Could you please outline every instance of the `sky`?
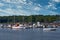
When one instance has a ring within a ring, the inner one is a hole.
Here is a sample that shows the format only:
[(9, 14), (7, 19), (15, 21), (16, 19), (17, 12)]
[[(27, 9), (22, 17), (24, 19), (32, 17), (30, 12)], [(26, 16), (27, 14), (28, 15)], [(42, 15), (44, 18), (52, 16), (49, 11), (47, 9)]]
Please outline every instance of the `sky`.
[(60, 0), (0, 0), (0, 16), (6, 16), (19, 15), (28, 15), (26, 16), (31, 15), (60, 15)]

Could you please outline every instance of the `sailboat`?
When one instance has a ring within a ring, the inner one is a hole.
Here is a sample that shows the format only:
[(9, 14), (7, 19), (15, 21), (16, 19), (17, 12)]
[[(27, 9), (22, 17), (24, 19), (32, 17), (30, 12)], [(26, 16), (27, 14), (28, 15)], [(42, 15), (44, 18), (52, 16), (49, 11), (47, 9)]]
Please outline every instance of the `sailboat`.
[(15, 15), (14, 17), (14, 26), (13, 24), (12, 29), (16, 29), (25, 28), (23, 27), (24, 25), (19, 23), (15, 23)]
[(16, 29), (20, 28), (24, 28), (22, 24), (16, 23), (18, 24), (13, 25), (12, 28), (13, 30), (13, 28), (15, 29), (18, 28)]

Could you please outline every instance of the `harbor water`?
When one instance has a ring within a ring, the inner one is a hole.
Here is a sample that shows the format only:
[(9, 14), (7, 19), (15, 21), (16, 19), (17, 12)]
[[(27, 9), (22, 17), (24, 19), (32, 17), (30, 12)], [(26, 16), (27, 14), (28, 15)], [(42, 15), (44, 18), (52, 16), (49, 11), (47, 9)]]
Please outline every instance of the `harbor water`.
[(0, 40), (60, 40), (60, 29), (59, 28), (55, 31), (43, 31), (43, 29), (41, 28), (28, 29), (15, 29), (17, 30), (13, 29), (9, 29), (5, 28), (4, 29), (0, 29)]

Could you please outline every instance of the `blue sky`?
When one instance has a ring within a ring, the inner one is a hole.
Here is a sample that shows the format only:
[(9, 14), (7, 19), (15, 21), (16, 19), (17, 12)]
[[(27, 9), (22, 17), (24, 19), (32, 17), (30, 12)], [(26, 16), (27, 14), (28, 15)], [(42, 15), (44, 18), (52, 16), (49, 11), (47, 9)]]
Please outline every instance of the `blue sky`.
[(0, 0), (0, 16), (7, 16), (11, 15), (9, 16), (14, 15), (56, 15), (56, 14), (60, 15), (60, 0)]

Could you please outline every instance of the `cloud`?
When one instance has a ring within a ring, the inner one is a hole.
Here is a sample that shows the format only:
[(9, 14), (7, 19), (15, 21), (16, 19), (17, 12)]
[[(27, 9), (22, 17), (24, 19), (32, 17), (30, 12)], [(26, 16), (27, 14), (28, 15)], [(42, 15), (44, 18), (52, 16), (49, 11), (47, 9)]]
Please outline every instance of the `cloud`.
[(36, 8), (35, 6), (33, 10), (38, 11), (40, 10), (40, 7), (36, 6)]
[(36, 4), (40, 7), (43, 7), (39, 4)]
[(2, 1), (8, 2), (12, 1), (10, 0), (4, 0)]
[[(39, 3), (34, 3), (33, 1), (30, 0), (30, 1), (27, 1), (27, 0), (3, 0), (3, 2), (5, 2), (5, 3), (3, 3), (4, 4), (4, 7), (3, 7), (0, 10), (1, 15), (39, 15), (39, 14), (45, 15), (46, 14), (46, 15), (52, 13), (53, 15), (54, 13), (56, 14), (55, 12), (52, 11), (51, 13), (51, 9), (56, 10), (57, 8), (55, 7), (56, 5), (53, 3), (52, 2), (48, 2), (48, 5), (45, 6), (40, 5)], [(46, 9), (43, 8), (45, 7)], [(5, 9), (4, 9), (5, 8)], [(48, 11), (49, 10), (49, 11)]]
[(4, 4), (2, 3), (0, 3), (0, 7), (4, 6)]
[(56, 10), (57, 9), (55, 4), (54, 3), (48, 2), (48, 6), (47, 4), (46, 9)]
[[(7, 13), (9, 15), (25, 15), (21, 10), (17, 11), (19, 10), (8, 9), (2, 10), (0, 8), (0, 12)], [(2, 15), (4, 15), (3, 13)]]
[(17, 6), (18, 9), (22, 8), (22, 6)]
[(29, 1), (27, 5), (32, 5), (34, 3), (30, 1)]
[(13, 3), (17, 4), (22, 3), (26, 4), (26, 0), (1, 0), (8, 3)]
[[(5, 9), (0, 9), (0, 12), (5, 13), (1, 15), (3, 15), (6, 14), (7, 15), (8, 14), (8, 15), (32, 15), (33, 12), (38, 11), (41, 9), (37, 5), (33, 5), (33, 2), (29, 1), (29, 3), (26, 4), (22, 3), (22, 2), (26, 2), (26, 0), (20, 0), (21, 3), (23, 4), (16, 4), (15, 1), (13, 1), (14, 3), (12, 3), (12, 1), (10, 0), (8, 1), (8, 0), (4, 0), (4, 2), (6, 2), (7, 4), (4, 4), (6, 8)], [(30, 11), (33, 11), (33, 12)], [(9, 5), (7, 6), (7, 5)], [(33, 9), (35, 9), (33, 10)], [(6, 13), (8, 13), (6, 14)], [(21, 1), (22, 1), (22, 2)], [(27, 9), (27, 10), (26, 10)], [(35, 10), (35, 11), (34, 10)], [(28, 14), (29, 13), (29, 14)]]
[(51, 0), (55, 2), (60, 2), (60, 0)]
[[(3, 12), (0, 12), (0, 16), (9, 16), (9, 15)], [(3, 15), (3, 13), (4, 13), (4, 14)]]

